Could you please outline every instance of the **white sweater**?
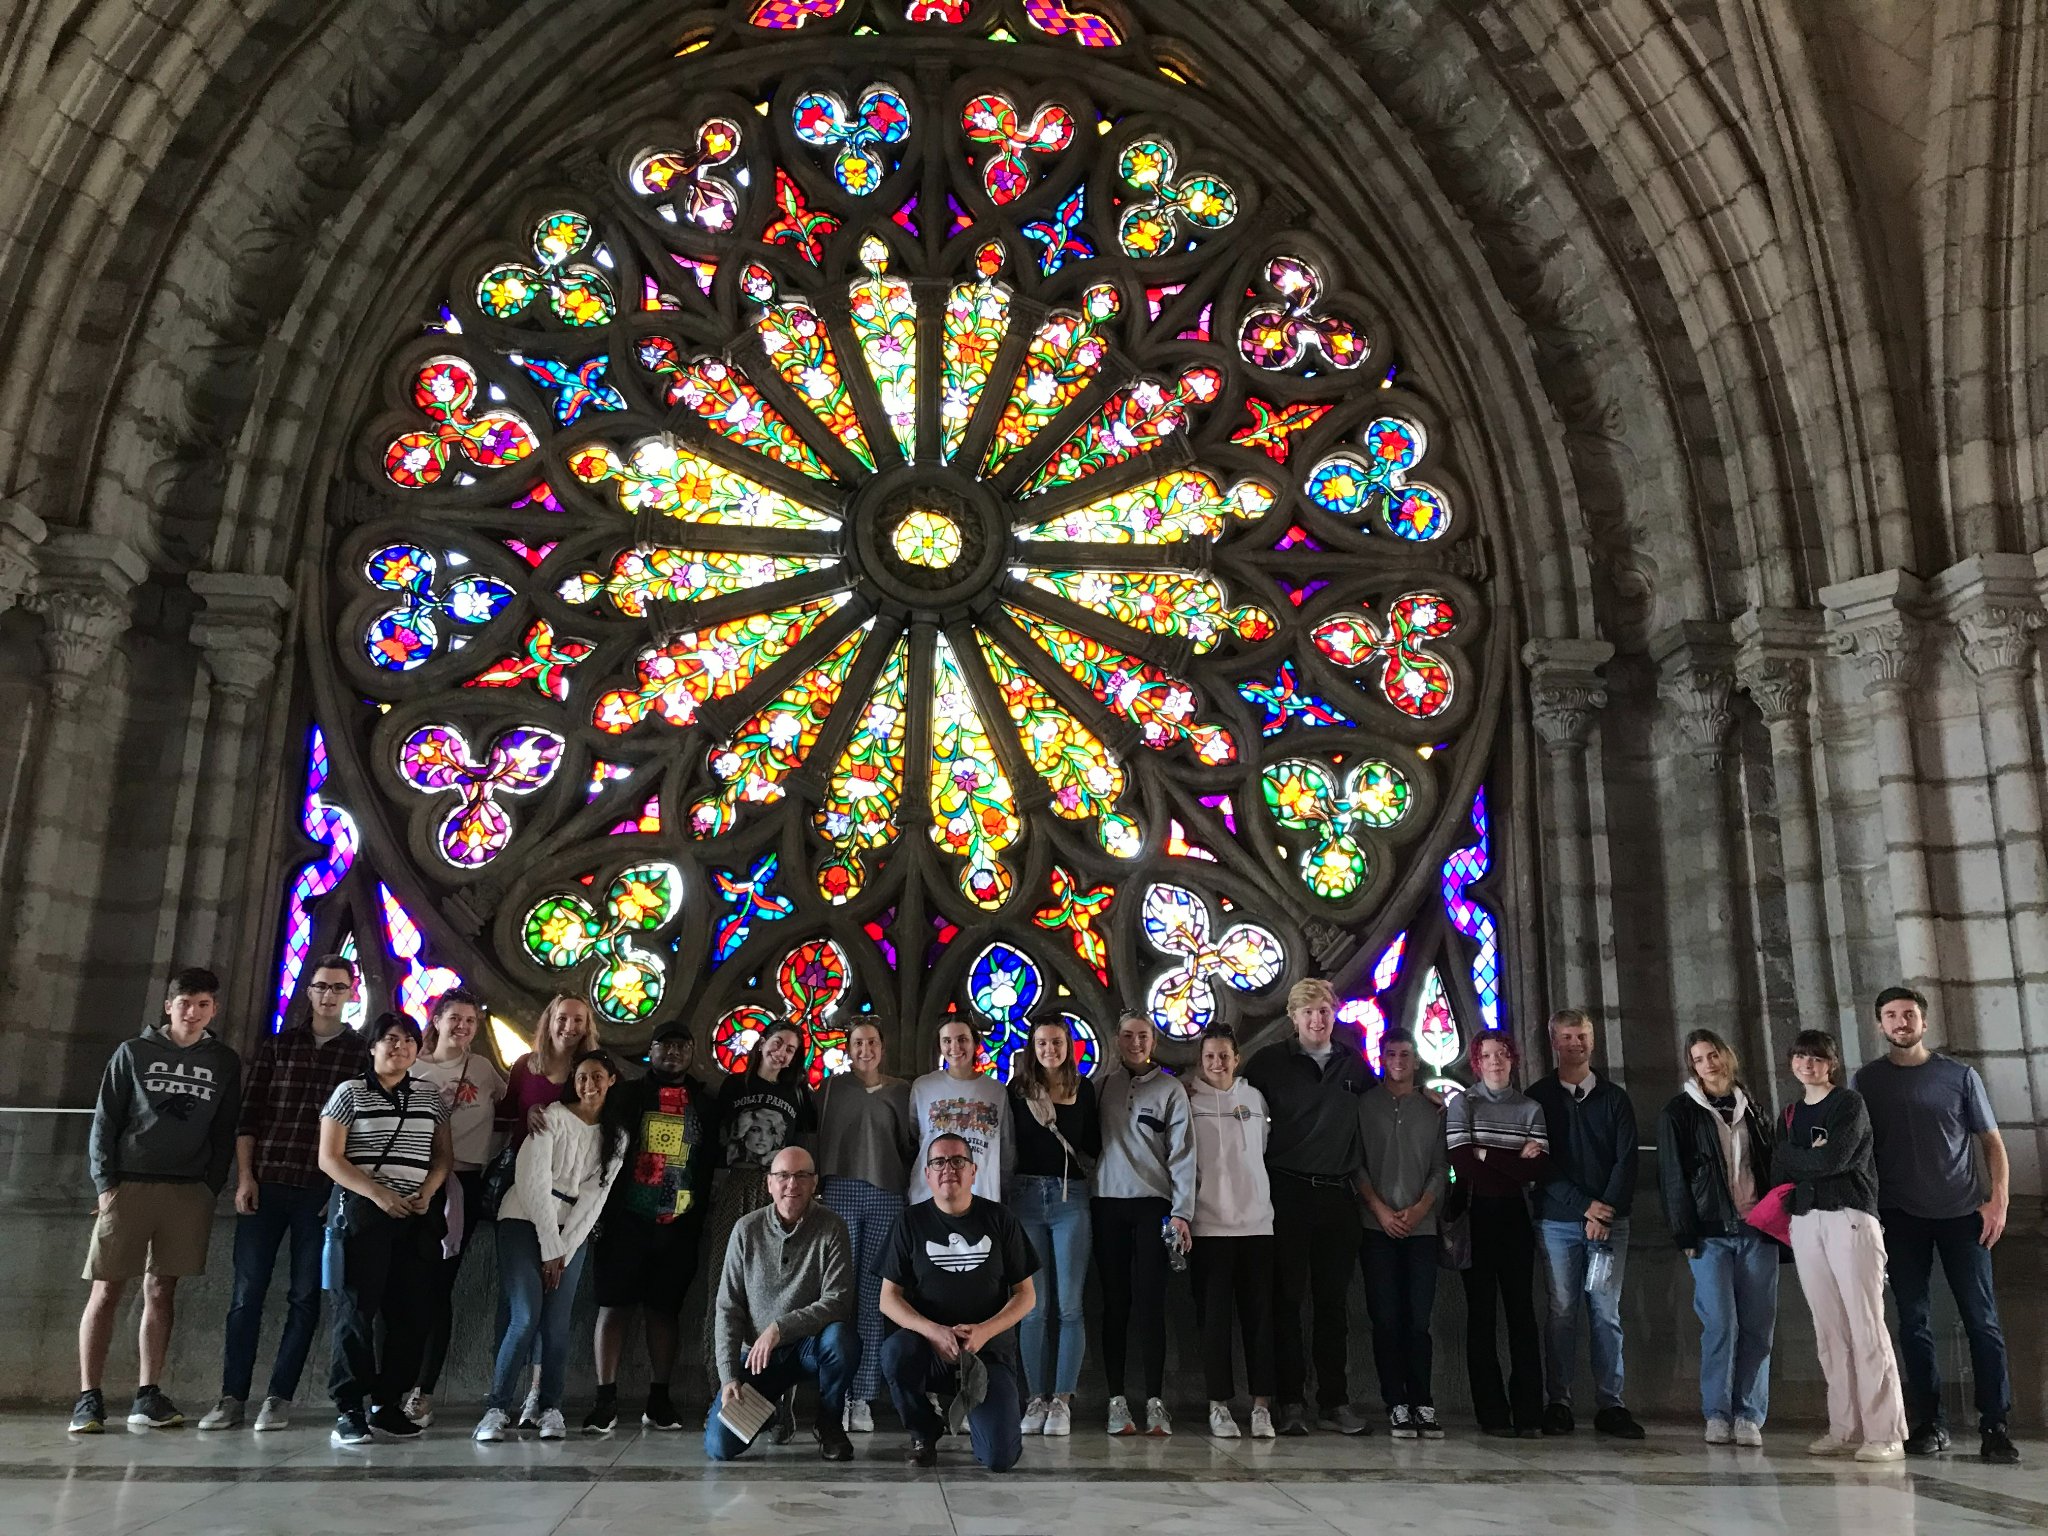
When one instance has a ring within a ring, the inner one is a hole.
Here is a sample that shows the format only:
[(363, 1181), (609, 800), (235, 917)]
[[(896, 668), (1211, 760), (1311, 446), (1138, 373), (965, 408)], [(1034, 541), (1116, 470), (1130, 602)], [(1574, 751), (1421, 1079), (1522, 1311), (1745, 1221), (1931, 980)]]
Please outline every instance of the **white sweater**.
[(1273, 1213), (1268, 1175), (1264, 1160), (1269, 1125), (1268, 1108), (1262, 1093), (1239, 1077), (1225, 1093), (1196, 1077), (1185, 1084), (1193, 1120), (1197, 1175), (1197, 1187), (1192, 1228), (1195, 1238), (1262, 1236), (1273, 1232)]
[(566, 1258), (574, 1254), (591, 1232), (605, 1204), (610, 1185), (624, 1159), (603, 1167), (603, 1132), (599, 1126), (587, 1125), (565, 1104), (549, 1104), (544, 1128), (529, 1135), (518, 1152), (514, 1184), (501, 1200), (498, 1219), (527, 1221), (535, 1227), (543, 1262)]

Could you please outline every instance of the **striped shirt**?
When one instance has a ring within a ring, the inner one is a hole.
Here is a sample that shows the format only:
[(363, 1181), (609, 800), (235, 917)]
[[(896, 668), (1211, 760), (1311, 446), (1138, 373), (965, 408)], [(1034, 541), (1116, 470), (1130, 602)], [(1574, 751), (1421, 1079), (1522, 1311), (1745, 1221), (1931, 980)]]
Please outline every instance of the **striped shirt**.
[(343, 1156), (383, 1185), (401, 1194), (412, 1194), (423, 1185), (432, 1167), (436, 1128), (448, 1118), (445, 1100), (434, 1086), (411, 1077), (403, 1078), (394, 1090), (386, 1090), (371, 1073), (345, 1081), (335, 1088), (321, 1115), (348, 1128)]

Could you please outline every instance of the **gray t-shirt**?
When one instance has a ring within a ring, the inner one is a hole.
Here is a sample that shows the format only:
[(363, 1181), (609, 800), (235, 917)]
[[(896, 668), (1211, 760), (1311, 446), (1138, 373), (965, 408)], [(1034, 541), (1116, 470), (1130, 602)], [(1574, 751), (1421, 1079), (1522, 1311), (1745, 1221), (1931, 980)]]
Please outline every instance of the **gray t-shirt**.
[(1931, 1221), (1970, 1215), (1988, 1196), (1974, 1144), (1976, 1136), (1997, 1126), (1986, 1087), (1974, 1067), (1937, 1053), (1920, 1067), (1902, 1067), (1882, 1058), (1866, 1064), (1855, 1073), (1854, 1088), (1865, 1101), (1873, 1131), (1880, 1210), (1896, 1210)]

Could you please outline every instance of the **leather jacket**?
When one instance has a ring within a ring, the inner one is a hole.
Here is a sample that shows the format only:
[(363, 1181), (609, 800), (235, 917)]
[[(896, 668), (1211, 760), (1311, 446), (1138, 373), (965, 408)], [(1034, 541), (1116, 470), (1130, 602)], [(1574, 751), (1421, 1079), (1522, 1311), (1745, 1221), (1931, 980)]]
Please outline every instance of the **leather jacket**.
[[(1660, 1192), (1674, 1240), (1682, 1251), (1697, 1248), (1703, 1238), (1734, 1236), (1753, 1230), (1738, 1215), (1724, 1165), (1719, 1114), (1683, 1091), (1668, 1103), (1660, 1118), (1658, 1136), (1658, 1169)], [(1749, 1140), (1749, 1164), (1758, 1197), (1771, 1187), (1773, 1128), (1750, 1100), (1742, 1123)]]

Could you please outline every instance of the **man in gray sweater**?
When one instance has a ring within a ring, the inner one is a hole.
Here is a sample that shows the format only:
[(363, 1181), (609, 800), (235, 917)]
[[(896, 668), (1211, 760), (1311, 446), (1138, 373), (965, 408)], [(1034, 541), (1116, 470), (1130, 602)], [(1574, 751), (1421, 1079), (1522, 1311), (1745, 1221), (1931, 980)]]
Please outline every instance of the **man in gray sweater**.
[(847, 1228), (839, 1216), (817, 1201), (818, 1176), (809, 1152), (789, 1146), (776, 1154), (766, 1177), (772, 1205), (743, 1217), (733, 1229), (713, 1305), (716, 1362), (722, 1386), (705, 1428), (706, 1456), (715, 1461), (731, 1461), (744, 1453), (749, 1443), (725, 1425), (718, 1410), (739, 1400), (743, 1384), (774, 1401), (803, 1377), (815, 1378), (821, 1400), (816, 1434), (824, 1460), (848, 1461), (854, 1452), (843, 1426), (844, 1401), (861, 1359), (862, 1345), (853, 1324), (854, 1282)]

